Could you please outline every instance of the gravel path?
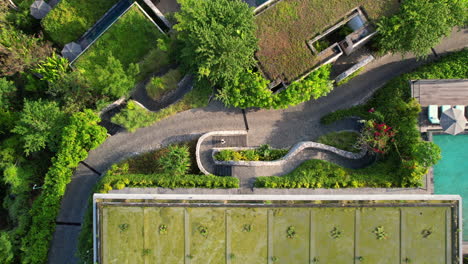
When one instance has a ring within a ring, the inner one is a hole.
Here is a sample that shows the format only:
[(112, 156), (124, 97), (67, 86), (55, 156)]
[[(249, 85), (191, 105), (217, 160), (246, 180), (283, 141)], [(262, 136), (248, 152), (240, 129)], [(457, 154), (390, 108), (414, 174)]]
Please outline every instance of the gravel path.
[[(403, 73), (408, 72), (434, 58), (432, 55), (426, 60), (417, 61), (414, 57), (410, 56), (403, 58), (399, 55), (388, 55), (371, 62), (360, 75), (345, 85), (335, 88), (329, 95), (318, 100), (313, 100), (285, 110), (247, 110), (247, 118), (250, 129), (249, 145), (259, 145), (267, 143), (275, 147), (288, 147), (299, 141), (314, 140), (319, 136), (332, 130), (331, 128), (320, 124), (320, 118), (329, 112), (359, 104), (368, 98), (377, 89), (386, 83), (390, 79)], [(214, 102), (205, 108), (186, 111), (166, 119), (150, 127), (140, 129), (134, 133), (119, 133), (111, 137), (97, 149), (90, 152), (88, 158), (85, 162), (98, 171), (103, 172), (113, 164), (126, 157), (159, 148), (175, 142), (193, 139), (206, 132), (218, 130), (245, 130), (243, 115), (239, 109), (225, 108), (218, 102)], [(81, 223), (83, 218), (88, 199), (99, 177), (85, 166), (79, 166), (72, 179), (62, 200), (62, 205), (57, 221), (64, 222)], [(49, 263), (78, 263), (75, 256), (77, 236), (76, 226), (70, 225), (58, 225), (54, 236), (49, 254)], [(435, 48), (438, 54), (468, 46), (468, 30), (453, 33), (450, 39), (445, 39), (441, 45)], [(284, 193), (284, 190), (278, 190), (277, 193)]]

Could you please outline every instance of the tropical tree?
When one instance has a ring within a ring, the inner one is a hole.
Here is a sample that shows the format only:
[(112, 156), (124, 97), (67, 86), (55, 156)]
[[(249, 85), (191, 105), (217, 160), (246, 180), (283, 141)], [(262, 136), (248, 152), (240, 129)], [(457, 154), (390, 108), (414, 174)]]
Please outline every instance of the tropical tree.
[(384, 52), (391, 52), (393, 53), (400, 52), (404, 54), (411, 52), (420, 57), (425, 57), (429, 53), (431, 48), (437, 45), (444, 36), (448, 36), (454, 26), (460, 26), (466, 24), (467, 20), (466, 12), (468, 3), (466, 0), (404, 0), (401, 5), (401, 11), (397, 14), (393, 16), (384, 18), (378, 23), (378, 29), (380, 36), (378, 41), (381, 48)]
[(64, 76), (68, 69), (68, 64), (69, 64), (68, 60), (62, 57), (57, 56), (54, 52), (51, 57), (48, 57), (44, 60), (39, 63), (37, 67), (33, 69), (33, 73), (34, 72), (41, 75), (43, 80), (51, 82), (54, 82), (60, 79)]
[(61, 111), (56, 102), (43, 101), (40, 99), (37, 101), (30, 101), (25, 99), (23, 111), (21, 113), (18, 121), (12, 132), (21, 135), (24, 151), (26, 155), (30, 155), (33, 152), (39, 151), (47, 147), (52, 151), (56, 151), (59, 143), (61, 130), (66, 124), (66, 118), (63, 112)]
[(139, 69), (138, 65), (131, 63), (126, 71), (123, 67), (122, 63), (111, 54), (109, 54), (107, 58), (107, 62), (103, 68), (99, 67), (95, 69), (96, 75), (98, 76), (96, 81), (94, 84), (99, 91), (102, 95), (106, 95), (112, 97), (118, 98), (127, 94), (134, 86), (137, 73), (138, 75)]
[(174, 27), (178, 31), (177, 38), (182, 43), (182, 47), (180, 51), (180, 60), (185, 67), (196, 75), (198, 79), (207, 78), (213, 86), (217, 85), (222, 87), (231, 80), (236, 79), (241, 72), (252, 67), (255, 63), (254, 54), (258, 47), (257, 40), (255, 34), (255, 27), (253, 11), (245, 2), (238, 0), (178, 0), (181, 5), (181, 10), (175, 16), (178, 22)]

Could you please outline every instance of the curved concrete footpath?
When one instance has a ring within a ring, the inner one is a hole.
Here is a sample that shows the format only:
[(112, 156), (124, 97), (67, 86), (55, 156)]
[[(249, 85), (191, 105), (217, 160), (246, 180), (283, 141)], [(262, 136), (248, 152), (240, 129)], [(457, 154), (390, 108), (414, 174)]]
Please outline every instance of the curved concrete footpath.
[[(368, 65), (363, 73), (345, 85), (338, 87), (327, 96), (318, 100), (304, 103), (286, 110), (270, 110), (248, 111), (247, 118), (250, 129), (249, 145), (259, 145), (267, 143), (275, 147), (283, 147), (290, 146), (299, 141), (313, 140), (319, 136), (333, 130), (319, 123), (320, 117), (332, 111), (358, 104), (367, 98), (378, 88), (390, 79), (411, 70), (427, 61), (417, 61), (413, 58), (402, 59), (401, 55), (388, 55), (374, 61)], [(239, 109), (226, 109), (219, 103), (215, 102), (206, 108), (190, 110), (168, 118), (150, 127), (141, 129), (134, 133), (120, 133), (111, 137), (97, 149), (90, 152), (88, 158), (85, 162), (99, 172), (103, 172), (112, 164), (124, 158), (134, 154), (152, 150), (176, 141), (192, 139), (203, 133), (218, 130), (244, 130), (245, 126), (243, 117)], [(80, 165), (77, 169), (63, 199), (61, 209), (56, 221), (66, 223), (72, 223), (72, 225), (58, 224), (49, 253), (49, 263), (78, 263), (75, 254), (79, 231), (89, 196), (99, 176), (85, 166)], [(436, 50), (440, 53), (464, 47), (468, 44), (468, 35), (465, 30), (453, 34), (451, 38), (444, 41)]]

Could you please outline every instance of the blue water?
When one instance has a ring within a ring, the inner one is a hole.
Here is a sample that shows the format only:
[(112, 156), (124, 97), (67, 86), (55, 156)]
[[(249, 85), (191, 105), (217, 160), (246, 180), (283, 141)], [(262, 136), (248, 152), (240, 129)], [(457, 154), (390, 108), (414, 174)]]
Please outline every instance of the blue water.
[(449, 135), (434, 135), (433, 140), (442, 150), (442, 159), (434, 167), (434, 188), (435, 194), (459, 194), (462, 198), (463, 218), (463, 240), (468, 240), (468, 135), (459, 135), (455, 136)]

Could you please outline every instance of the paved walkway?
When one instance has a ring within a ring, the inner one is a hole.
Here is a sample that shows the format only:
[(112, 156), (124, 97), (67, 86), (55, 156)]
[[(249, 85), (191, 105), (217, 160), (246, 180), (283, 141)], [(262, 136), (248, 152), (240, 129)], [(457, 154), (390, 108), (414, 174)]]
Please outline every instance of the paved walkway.
[[(376, 90), (392, 78), (415, 68), (428, 61), (418, 61), (411, 56), (402, 59), (401, 55), (387, 55), (374, 61), (367, 66), (365, 71), (345, 85), (336, 88), (329, 95), (318, 100), (313, 100), (285, 110), (251, 110), (246, 114), (250, 129), (249, 145), (259, 145), (267, 143), (275, 147), (285, 147), (290, 146), (299, 141), (312, 141), (319, 136), (329, 131), (329, 127), (321, 125), (319, 121), (322, 116), (332, 111), (361, 103), (369, 97)], [(239, 109), (226, 108), (216, 101), (205, 108), (189, 110), (163, 120), (150, 127), (140, 129), (134, 133), (120, 133), (107, 139), (99, 148), (90, 152), (88, 158), (85, 162), (98, 171), (104, 172), (113, 164), (129, 156), (153, 150), (175, 142), (191, 140), (206, 132), (218, 130), (241, 130), (245, 129), (244, 119)], [(85, 166), (79, 166), (76, 171), (62, 201), (61, 210), (58, 217), (58, 221), (81, 223), (83, 218), (88, 199), (99, 177)], [(77, 234), (75, 226), (58, 225), (53, 240), (49, 254), (49, 263), (78, 263), (74, 255), (76, 251)], [(435, 50), (440, 53), (466, 47), (468, 42), (468, 31), (454, 33), (451, 38), (446, 40)], [(369, 193), (376, 190), (370, 188)]]

